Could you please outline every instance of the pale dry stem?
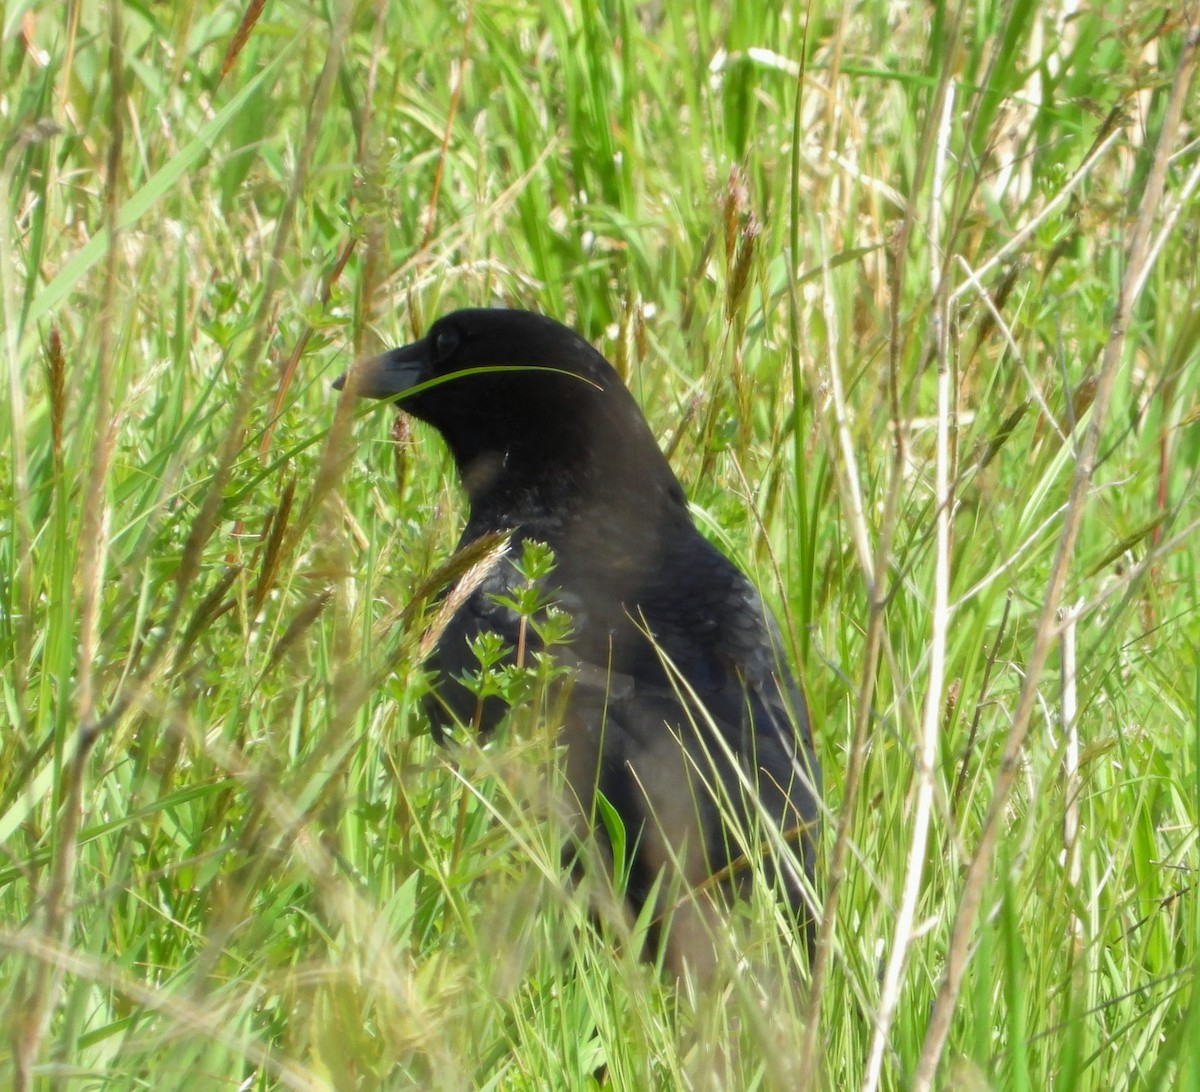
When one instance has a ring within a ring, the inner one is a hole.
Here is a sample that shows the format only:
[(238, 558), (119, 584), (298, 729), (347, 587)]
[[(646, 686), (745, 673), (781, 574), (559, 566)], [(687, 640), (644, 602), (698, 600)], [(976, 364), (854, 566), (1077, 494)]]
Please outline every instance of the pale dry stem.
[(937, 504), (934, 588), (929, 653), (929, 675), (917, 751), (916, 792), (912, 835), (889, 959), (884, 974), (863, 1086), (864, 1092), (874, 1092), (878, 1088), (891, 1024), (898, 1004), (923, 873), (934, 799), (939, 724), (942, 711), (949, 613), (950, 560), (952, 522), (951, 421), (953, 406), (950, 310), (936, 242), (939, 233), (941, 196), (956, 89), (951, 82), (943, 99), (944, 108), (939, 127), (931, 201), (932, 278), (939, 285), (935, 323), (937, 364), (937, 424), (935, 490)]

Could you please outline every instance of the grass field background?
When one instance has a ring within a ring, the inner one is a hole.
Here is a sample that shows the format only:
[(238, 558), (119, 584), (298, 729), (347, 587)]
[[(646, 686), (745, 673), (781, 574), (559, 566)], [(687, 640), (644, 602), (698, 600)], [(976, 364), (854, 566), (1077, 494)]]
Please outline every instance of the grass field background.
[[(1131, 2), (812, 3), (602, 2), (52, 3), (25, 0), (0, 7), (0, 1026), (0, 1081), (20, 1089), (242, 1088), (637, 1089), (1199, 1089), (1200, 552), (1200, 228), (1196, 5)], [(820, 864), (830, 912), (812, 968), (761, 896), (744, 907), (716, 984), (681, 988), (634, 957), (630, 938), (588, 927), (589, 891), (563, 881), (556, 822), (544, 805), (546, 737), (513, 738), (447, 753), (431, 744), (419, 710), (425, 589), (456, 539), (463, 506), (439, 438), (376, 407), (343, 405), (328, 383), (361, 354), (406, 340), (446, 309), (486, 303), (539, 309), (580, 329), (625, 375), (688, 490), (698, 523), (755, 577), (788, 631), (810, 698), (829, 806)]]

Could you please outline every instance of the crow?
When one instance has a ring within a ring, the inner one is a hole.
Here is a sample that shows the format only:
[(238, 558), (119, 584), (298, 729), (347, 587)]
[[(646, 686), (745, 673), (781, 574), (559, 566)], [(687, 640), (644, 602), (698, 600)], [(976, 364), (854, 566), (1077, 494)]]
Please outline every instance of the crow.
[(571, 623), (570, 641), (548, 650), (566, 674), (561, 733), (572, 812), (581, 830), (592, 829), (611, 857), (613, 841), (595, 800), (600, 793), (624, 826), (626, 899), (635, 914), (654, 896), (660, 914), (672, 885), (684, 892), (662, 939), (669, 966), (711, 971), (722, 902), (744, 885), (748, 859), (759, 857), (812, 945), (815, 842), (819, 831), (820, 774), (803, 693), (785, 664), (780, 631), (750, 580), (695, 528), (682, 488), (636, 402), (609, 362), (580, 335), (546, 316), (516, 309), (465, 309), (440, 317), (421, 339), (360, 364), (334, 382), (336, 389), (390, 402), (437, 429), (448, 446), (470, 506), (459, 549), (498, 533), (510, 536), (510, 552), (457, 607), (429, 659), (440, 684), (427, 708), (435, 736), (455, 723), (491, 733), (508, 710), (496, 696), (482, 699), (463, 680), (480, 667), (472, 643), (484, 632), (502, 636), (510, 664), (536, 641), (513, 606), (521, 544), (535, 541), (551, 548), (554, 564), (543, 591)]

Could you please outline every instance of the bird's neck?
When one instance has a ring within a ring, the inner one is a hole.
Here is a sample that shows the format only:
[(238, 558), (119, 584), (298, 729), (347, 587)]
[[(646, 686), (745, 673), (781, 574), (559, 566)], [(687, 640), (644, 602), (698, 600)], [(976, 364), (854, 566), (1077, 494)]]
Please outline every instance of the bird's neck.
[(648, 536), (671, 534), (682, 523), (690, 524), (683, 492), (657, 448), (654, 459), (646, 460), (639, 475), (614, 474), (611, 460), (601, 467), (578, 461), (566, 465), (548, 459), (534, 473), (505, 454), (485, 454), (458, 468), (470, 503), (470, 515), (464, 538), (469, 541), (489, 532), (515, 531), (522, 537), (547, 542), (558, 556), (596, 552), (600, 558), (606, 551), (596, 549), (598, 536), (609, 544), (643, 540)]

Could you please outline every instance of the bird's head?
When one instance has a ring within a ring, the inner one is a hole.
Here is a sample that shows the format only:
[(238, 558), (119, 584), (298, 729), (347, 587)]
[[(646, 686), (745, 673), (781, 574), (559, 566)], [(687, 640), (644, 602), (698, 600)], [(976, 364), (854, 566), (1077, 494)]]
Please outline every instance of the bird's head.
[(511, 504), (503, 493), (535, 495), (543, 505), (569, 497), (595, 502), (599, 492), (650, 488), (681, 504), (683, 495), (638, 406), (611, 365), (588, 342), (566, 326), (536, 313), (504, 309), (465, 309), (439, 318), (421, 339), (360, 363), (333, 384), (364, 397), (393, 401), (398, 407), (437, 428), (448, 444), (473, 505), (490, 500)]
[(406, 411), (442, 429), (456, 418), (482, 416), (497, 419), (553, 399), (571, 403), (622, 384), (608, 362), (574, 331), (542, 315), (518, 310), (480, 308), (456, 311), (437, 320), (422, 339), (362, 362), (333, 382), (336, 390), (349, 387), (359, 396), (393, 401)]

